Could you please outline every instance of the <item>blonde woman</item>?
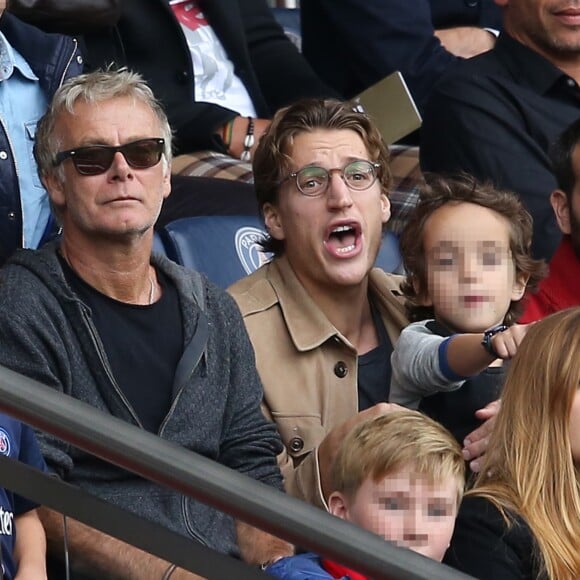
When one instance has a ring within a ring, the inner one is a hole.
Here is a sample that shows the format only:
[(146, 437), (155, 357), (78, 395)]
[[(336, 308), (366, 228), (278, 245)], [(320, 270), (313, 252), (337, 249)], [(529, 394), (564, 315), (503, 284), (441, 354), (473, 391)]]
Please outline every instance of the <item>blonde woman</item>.
[(580, 309), (576, 307), (555, 314), (534, 325), (527, 334), (509, 369), (502, 397), (502, 404), (480, 476), (462, 504), (450, 549), (446, 556), (445, 562), (480, 579), (526, 579), (577, 580), (580, 575)]

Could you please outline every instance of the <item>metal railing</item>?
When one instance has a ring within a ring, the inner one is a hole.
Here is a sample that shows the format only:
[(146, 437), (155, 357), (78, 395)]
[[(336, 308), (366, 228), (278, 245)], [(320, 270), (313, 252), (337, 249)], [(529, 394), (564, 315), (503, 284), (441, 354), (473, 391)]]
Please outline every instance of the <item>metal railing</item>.
[[(172, 488), (286, 540), (360, 571), (377, 580), (460, 580), (471, 577), (410, 551), (397, 548), (370, 533), (217, 463), (116, 418), (105, 414), (84, 403), (0, 366), (0, 410), (36, 428), (49, 433), (105, 460), (157, 483)], [(150, 548), (152, 553), (209, 578), (217, 578), (202, 557), (187, 562), (176, 553), (168, 554)], [(256, 578), (256, 571), (248, 568), (248, 576), (237, 574), (236, 578)], [(6, 470), (0, 470), (0, 486), (5, 484)], [(35, 500), (42, 495), (34, 496), (33, 489), (26, 489), (29, 498)], [(76, 517), (91, 526), (90, 521)], [(14, 491), (22, 493), (20, 485)]]

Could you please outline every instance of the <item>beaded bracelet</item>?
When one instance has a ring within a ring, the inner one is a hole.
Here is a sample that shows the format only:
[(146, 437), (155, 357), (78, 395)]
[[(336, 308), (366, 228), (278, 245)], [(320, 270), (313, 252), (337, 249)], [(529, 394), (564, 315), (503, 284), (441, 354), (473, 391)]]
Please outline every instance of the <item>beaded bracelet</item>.
[(248, 117), (248, 124), (247, 128), (246, 135), (243, 142), (244, 148), (242, 152), (240, 157), (241, 161), (247, 162), (251, 162), (251, 149), (255, 143), (254, 132), (254, 120), (252, 117)]

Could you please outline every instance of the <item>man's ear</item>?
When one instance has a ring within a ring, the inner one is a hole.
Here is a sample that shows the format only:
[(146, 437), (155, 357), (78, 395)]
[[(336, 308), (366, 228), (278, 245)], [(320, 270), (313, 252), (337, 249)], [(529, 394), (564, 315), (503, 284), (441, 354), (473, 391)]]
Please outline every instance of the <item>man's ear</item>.
[(268, 232), (271, 237), (277, 240), (285, 240), (284, 230), (278, 210), (272, 203), (265, 203), (262, 209), (265, 224)]
[(551, 204), (561, 231), (565, 234), (570, 234), (571, 232), (570, 207), (566, 193), (558, 189), (550, 194), (550, 202)]
[(52, 173), (43, 175), (41, 180), (44, 186), (47, 191), (52, 204), (57, 207), (64, 207), (66, 204), (66, 199), (63, 182), (56, 173), (52, 172)]
[(163, 185), (162, 187), (163, 199), (166, 199), (170, 195), (171, 191), (171, 166), (167, 163), (163, 176)]
[(344, 495), (340, 492), (336, 491), (331, 493), (328, 499), (328, 509), (329, 513), (340, 518), (344, 520), (348, 520), (348, 511), (346, 499)]
[(382, 192), (381, 195), (381, 219), (383, 224), (387, 223), (391, 216), (391, 206), (390, 201), (386, 193)]

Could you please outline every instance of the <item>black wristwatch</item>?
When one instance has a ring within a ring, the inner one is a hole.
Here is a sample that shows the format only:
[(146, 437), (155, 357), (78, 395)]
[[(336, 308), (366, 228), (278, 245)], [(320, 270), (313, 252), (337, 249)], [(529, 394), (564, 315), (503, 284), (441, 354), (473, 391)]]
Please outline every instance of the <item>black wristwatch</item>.
[(504, 324), (499, 325), (495, 326), (484, 332), (484, 336), (481, 343), (484, 348), (488, 353), (496, 358), (500, 358), (497, 352), (495, 351), (491, 342), (491, 338), (495, 335), (502, 332), (506, 331), (509, 327)]

